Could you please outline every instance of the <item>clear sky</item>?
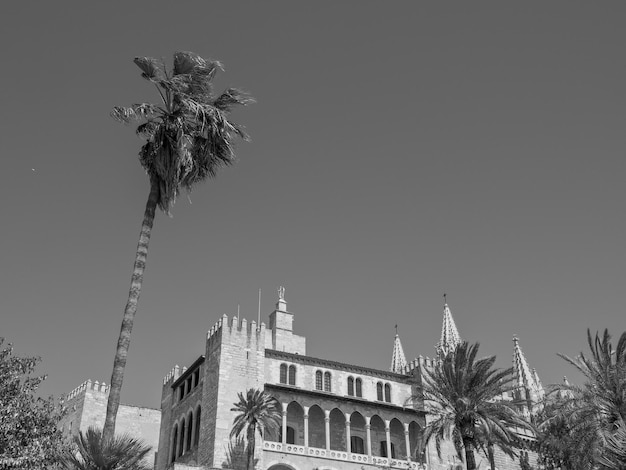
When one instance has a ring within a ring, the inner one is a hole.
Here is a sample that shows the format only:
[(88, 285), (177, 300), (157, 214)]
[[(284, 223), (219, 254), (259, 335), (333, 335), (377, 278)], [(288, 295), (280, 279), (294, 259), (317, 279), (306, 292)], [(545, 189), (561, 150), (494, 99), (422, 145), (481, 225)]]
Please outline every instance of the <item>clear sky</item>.
[(159, 407), (162, 377), (176, 364), (187, 365), (204, 352), (205, 333), (223, 313), (256, 319), (258, 289), (262, 288), (262, 315), (265, 322), (276, 301), (276, 288), (283, 284), (297, 333), (308, 337), (308, 355), (384, 369), (389, 367), (396, 323), (408, 357), (432, 355), (440, 333), (444, 291), (463, 339), (480, 342), (483, 354), (497, 354), (499, 366), (510, 366), (514, 334), (546, 385), (576, 374), (555, 353), (574, 355), (586, 348), (586, 330), (610, 329), (615, 338), (626, 329), (625, 313), (626, 87), (626, 2), (374, 2), (361, 0), (340, 2), (137, 2), (6, 2), (0, 20), (1, 88), (0, 197), (3, 201), (0, 255), (0, 335), (14, 343), (18, 355), (42, 355), (41, 371), (49, 374), (41, 393), (60, 395), (89, 379), (108, 382), (149, 183), (135, 158), (141, 145), (133, 130), (108, 117), (111, 107), (159, 98), (131, 60), (138, 55), (170, 58), (175, 50), (189, 50), (224, 62), (226, 71), (217, 78), (218, 88), (241, 86), (259, 101), (232, 116), (247, 127), (253, 142), (237, 145), (239, 162), (175, 205), (173, 219), (157, 214), (122, 395), (123, 402)]

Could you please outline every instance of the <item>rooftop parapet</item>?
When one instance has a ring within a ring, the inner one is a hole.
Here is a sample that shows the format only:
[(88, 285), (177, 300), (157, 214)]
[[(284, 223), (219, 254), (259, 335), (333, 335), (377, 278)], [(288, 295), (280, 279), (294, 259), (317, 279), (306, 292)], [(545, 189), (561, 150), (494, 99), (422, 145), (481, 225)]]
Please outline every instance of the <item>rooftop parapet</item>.
[(163, 385), (165, 385), (176, 380), (181, 374), (180, 369), (178, 365), (175, 365), (175, 367), (171, 369), (169, 373), (165, 375), (164, 379), (163, 380)]
[(419, 367), (431, 369), (435, 366), (436, 361), (437, 360), (429, 357), (424, 357), (420, 355), (420, 356), (407, 363), (400, 373), (407, 375), (411, 374), (413, 370)]
[(207, 333), (207, 341), (212, 341), (215, 337), (222, 336), (218, 333), (226, 333), (232, 336), (237, 335), (241, 337), (246, 337), (248, 341), (252, 338), (253, 334), (257, 335), (265, 330), (265, 323), (261, 323), (257, 327), (257, 322), (253, 320), (249, 324), (245, 318), (241, 319), (237, 316), (233, 316), (229, 322), (229, 318), (225, 313), (209, 330)]
[(67, 395), (66, 400), (71, 400), (79, 396), (84, 394), (87, 390), (107, 394), (109, 391), (109, 387), (104, 381), (102, 382), (87, 380), (74, 389)]

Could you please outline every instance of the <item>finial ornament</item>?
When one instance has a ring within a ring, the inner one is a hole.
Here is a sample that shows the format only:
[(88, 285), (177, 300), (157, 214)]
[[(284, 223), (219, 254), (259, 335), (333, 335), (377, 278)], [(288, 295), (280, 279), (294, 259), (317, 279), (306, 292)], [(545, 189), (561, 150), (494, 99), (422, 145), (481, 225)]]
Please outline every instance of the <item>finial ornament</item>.
[(278, 293), (279, 301), (284, 301), (285, 299), (285, 287), (283, 286), (279, 286), (277, 290), (278, 290)]
[(444, 292), (443, 297), (444, 301), (444, 305), (447, 305), (447, 293)]

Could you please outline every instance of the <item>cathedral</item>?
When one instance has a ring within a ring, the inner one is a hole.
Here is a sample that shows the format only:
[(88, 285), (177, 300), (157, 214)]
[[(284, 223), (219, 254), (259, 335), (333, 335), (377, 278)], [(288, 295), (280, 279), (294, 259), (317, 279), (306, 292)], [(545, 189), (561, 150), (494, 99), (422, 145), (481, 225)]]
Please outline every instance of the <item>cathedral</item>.
[[(288, 311), (284, 288), (280, 287), (275, 310), (269, 315), (269, 326), (225, 315), (207, 332), (205, 353), (185, 368), (176, 367), (163, 379), (159, 441), (155, 466), (156, 470), (206, 468), (226, 468), (228, 459), (229, 435), (235, 414), (231, 409), (237, 400), (237, 394), (252, 388), (263, 390), (277, 399), (282, 407), (282, 425), (279, 433), (257, 437), (256, 450), (257, 468), (265, 470), (323, 470), (346, 469), (363, 470), (385, 468), (443, 470), (456, 470), (464, 468), (451, 443), (442, 445), (442, 456), (438, 457), (434, 444), (430, 443), (422, 455), (417, 455), (417, 444), (421, 430), (429, 421), (428, 413), (420, 403), (414, 400), (423, 369), (434, 366), (434, 359), (420, 357), (407, 363), (399, 336), (395, 335), (390, 370), (381, 370), (312, 357), (306, 354), (306, 338), (294, 333), (294, 314)], [(518, 339), (514, 337), (513, 362), (518, 383), (517, 398), (524, 397), (529, 405), (522, 410), (527, 416), (533, 412), (532, 406), (544, 393), (535, 369), (530, 369), (520, 347)], [(436, 347), (438, 354), (445, 354), (462, 341), (449, 308), (444, 301), (441, 337)], [(518, 469), (520, 463), (498, 453), (496, 457), (496, 470)], [(476, 452), (478, 468), (489, 469), (489, 462)], [(532, 466), (536, 463), (536, 455), (529, 451), (527, 455)]]

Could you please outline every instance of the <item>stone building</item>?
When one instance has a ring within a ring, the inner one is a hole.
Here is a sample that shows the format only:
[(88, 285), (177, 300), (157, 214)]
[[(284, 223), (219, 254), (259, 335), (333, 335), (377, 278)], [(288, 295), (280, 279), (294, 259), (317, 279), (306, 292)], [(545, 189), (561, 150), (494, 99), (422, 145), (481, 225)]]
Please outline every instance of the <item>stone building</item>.
[[(103, 382), (88, 380), (70, 392), (65, 400), (68, 412), (60, 422), (59, 425), (64, 434), (71, 437), (76, 436), (80, 431), (85, 432), (91, 425), (102, 429), (105, 419), (109, 387)], [(151, 464), (155, 462), (156, 451), (158, 447), (161, 416), (160, 410), (143, 407), (120, 404), (116, 420), (116, 434), (127, 433), (134, 437), (139, 438), (152, 447), (151, 452), (147, 455), (145, 460)]]
[[(161, 423), (156, 469), (225, 468), (230, 432), (235, 414), (231, 409), (238, 393), (253, 388), (265, 390), (282, 404), (282, 430), (275, 435), (257, 436), (256, 452), (257, 468), (265, 470), (323, 470), (344, 469), (364, 470), (382, 468), (444, 470), (464, 468), (451, 444), (443, 445), (442, 459), (438, 459), (434, 444), (430, 444), (423, 455), (417, 455), (418, 438), (429, 418), (422, 405), (414, 399), (423, 368), (433, 367), (434, 359), (420, 357), (410, 362), (406, 361), (399, 336), (395, 337), (390, 370), (380, 370), (307, 356), (305, 338), (293, 333), (294, 314), (288, 311), (282, 287), (275, 310), (270, 314), (268, 326), (225, 315), (208, 331), (205, 353), (187, 367), (176, 367), (164, 378), (161, 405)], [(516, 338), (514, 348), (514, 360), (521, 392), (530, 401), (543, 391), (536, 374), (530, 371)], [(447, 302), (444, 306), (441, 340), (436, 346), (438, 354), (448, 352), (461, 341)], [(519, 463), (498, 454), (496, 466), (498, 470), (519, 468)], [(484, 456), (476, 455), (480, 468), (490, 468)], [(536, 457), (531, 451), (529, 462), (534, 465)]]

